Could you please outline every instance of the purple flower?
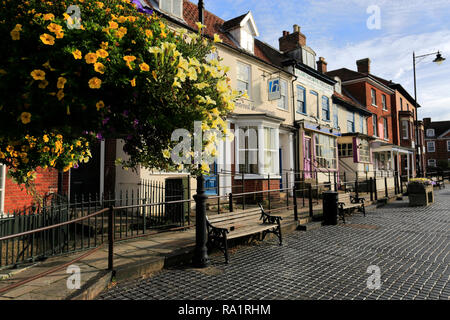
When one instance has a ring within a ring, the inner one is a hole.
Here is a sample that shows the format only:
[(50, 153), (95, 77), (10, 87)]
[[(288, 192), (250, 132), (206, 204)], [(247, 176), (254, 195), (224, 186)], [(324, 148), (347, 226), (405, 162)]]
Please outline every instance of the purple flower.
[(139, 122), (136, 118), (133, 122), (133, 127), (136, 128), (139, 123)]
[(96, 136), (98, 140), (103, 140), (103, 135), (102, 137), (101, 133), (98, 133)]
[(136, 5), (139, 12), (141, 12), (151, 15), (153, 12), (153, 10), (148, 8), (144, 8), (142, 4), (139, 0), (131, 0), (132, 3)]
[(79, 167), (78, 163), (75, 163), (73, 167), (74, 169), (78, 169)]
[(110, 119), (109, 117), (105, 117), (107, 118), (103, 119), (102, 124), (105, 125), (107, 124)]

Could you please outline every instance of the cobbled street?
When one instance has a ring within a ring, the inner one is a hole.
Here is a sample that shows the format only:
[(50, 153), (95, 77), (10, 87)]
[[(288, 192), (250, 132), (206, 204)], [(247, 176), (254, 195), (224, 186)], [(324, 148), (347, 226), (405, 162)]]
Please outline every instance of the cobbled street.
[[(231, 255), (230, 265), (225, 265), (222, 254), (211, 255), (211, 267), (201, 270), (188, 267), (165, 270), (147, 279), (122, 283), (101, 295), (99, 299), (198, 299), (281, 299), (371, 299), (435, 299), (450, 300), (450, 189), (448, 184), (447, 189), (435, 190), (436, 202), (428, 207), (408, 207), (407, 197), (402, 201), (396, 201), (378, 209), (370, 208), (365, 218), (362, 214), (355, 214), (349, 217), (346, 225), (330, 226), (307, 232), (296, 231), (285, 236), (283, 246), (278, 246), (276, 240), (270, 240), (251, 246), (244, 246)], [(368, 266), (378, 266), (381, 272), (380, 289), (368, 288), (368, 279), (372, 274), (367, 272)]]

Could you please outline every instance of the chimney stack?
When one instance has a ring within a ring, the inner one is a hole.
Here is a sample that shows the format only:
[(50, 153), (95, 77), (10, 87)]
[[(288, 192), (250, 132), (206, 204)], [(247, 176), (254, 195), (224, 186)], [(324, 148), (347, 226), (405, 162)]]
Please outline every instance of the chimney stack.
[(317, 62), (317, 69), (320, 73), (325, 74), (327, 71), (327, 62), (326, 62), (324, 57), (319, 57), (319, 60)]
[(425, 128), (429, 127), (431, 123), (431, 118), (423, 118), (423, 124)]
[(356, 61), (357, 67), (357, 71), (361, 73), (368, 74), (370, 73), (370, 62), (371, 62), (369, 58), (365, 58), (365, 59), (358, 60)]
[(283, 35), (279, 40), (279, 47), (280, 51), (285, 52), (289, 52), (298, 48), (306, 45), (306, 36), (300, 32), (300, 26), (294, 24), (293, 29), (293, 33), (291, 34), (287, 31), (283, 31)]

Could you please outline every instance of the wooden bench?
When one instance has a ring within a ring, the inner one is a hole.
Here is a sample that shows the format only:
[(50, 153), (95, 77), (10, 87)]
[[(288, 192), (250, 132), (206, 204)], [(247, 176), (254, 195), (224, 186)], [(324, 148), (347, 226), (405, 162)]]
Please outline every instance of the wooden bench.
[(273, 233), (278, 237), (280, 246), (282, 243), (282, 238), (280, 221), (283, 219), (279, 216), (273, 216), (265, 212), (260, 203), (259, 208), (251, 209), (239, 212), (233, 212), (206, 217), (208, 237), (207, 245), (209, 250), (215, 247), (219, 248), (224, 254), (226, 263), (229, 263), (228, 247), (227, 240), (234, 239), (250, 235), (258, 234), (262, 232), (262, 241), (268, 233)]
[(432, 177), (431, 180), (436, 183), (434, 184), (439, 187), (439, 189), (440, 191), (443, 187), (445, 190), (445, 181), (443, 177), (439, 178), (439, 176), (435, 176), (437, 177)]
[(357, 209), (365, 215), (366, 213), (365, 214), (364, 198), (357, 198), (353, 196), (349, 193), (339, 193), (338, 196), (338, 207), (339, 215), (342, 219), (345, 224), (345, 212), (353, 209)]

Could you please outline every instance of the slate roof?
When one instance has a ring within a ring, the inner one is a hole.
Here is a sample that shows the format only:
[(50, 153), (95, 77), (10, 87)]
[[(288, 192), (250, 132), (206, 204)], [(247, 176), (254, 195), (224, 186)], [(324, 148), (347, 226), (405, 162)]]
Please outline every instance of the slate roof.
[[(426, 129), (434, 129), (435, 131), (435, 136), (433, 137), (438, 137), (443, 134), (447, 131), (450, 130), (450, 121), (431, 121), (429, 125), (425, 125), (425, 122), (424, 124), (424, 128), (426, 133)], [(427, 136), (424, 137), (427, 138)]]

